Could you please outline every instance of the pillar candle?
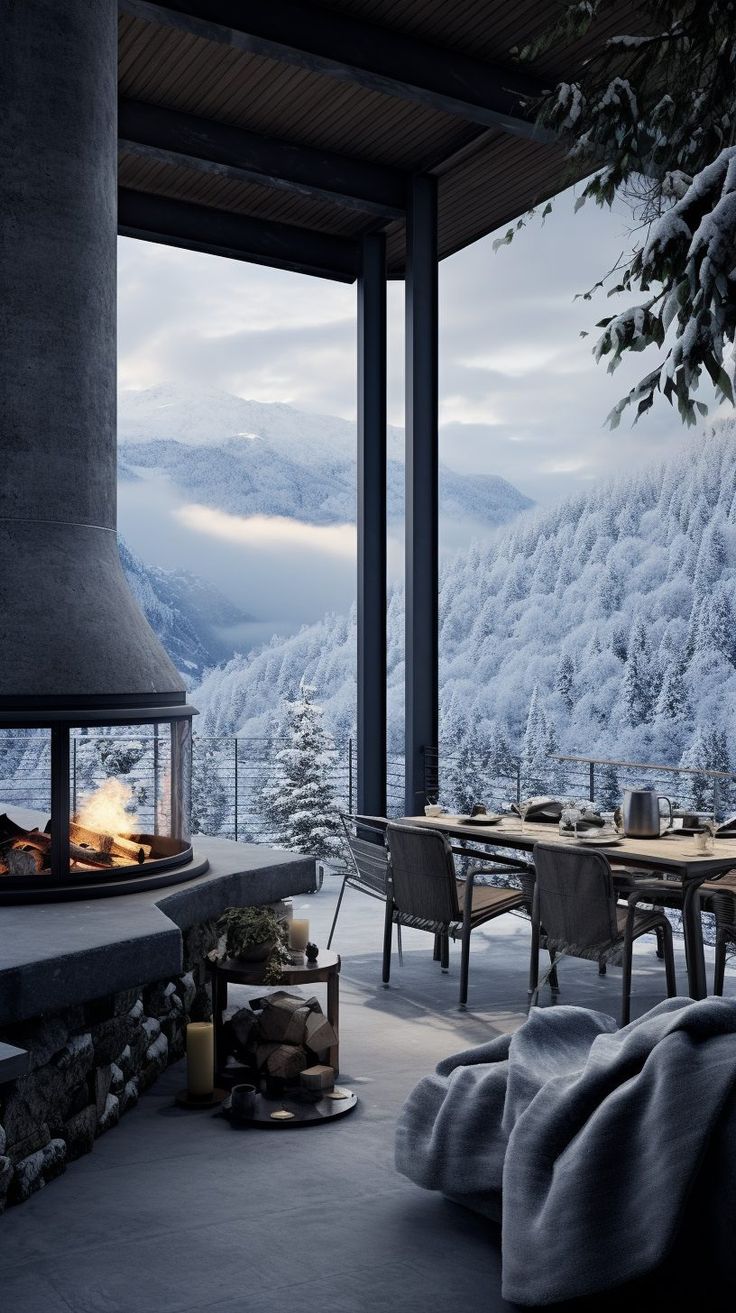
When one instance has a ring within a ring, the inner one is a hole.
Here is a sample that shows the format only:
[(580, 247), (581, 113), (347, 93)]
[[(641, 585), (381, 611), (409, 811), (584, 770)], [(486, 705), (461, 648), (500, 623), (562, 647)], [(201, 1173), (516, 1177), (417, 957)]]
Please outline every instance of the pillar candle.
[(214, 1028), (211, 1022), (192, 1022), (187, 1025), (186, 1035), (187, 1041), (187, 1081), (189, 1094), (194, 1097), (203, 1097), (212, 1093), (214, 1085)]
[(309, 939), (309, 921), (306, 919), (292, 919), (289, 931), (289, 944), (292, 949), (299, 952), (304, 952)]

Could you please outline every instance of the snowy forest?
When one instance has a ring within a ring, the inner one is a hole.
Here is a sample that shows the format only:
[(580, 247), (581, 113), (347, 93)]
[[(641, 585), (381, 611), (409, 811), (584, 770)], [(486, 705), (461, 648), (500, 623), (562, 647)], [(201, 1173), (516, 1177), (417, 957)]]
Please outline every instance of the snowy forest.
[[(495, 541), (457, 554), (444, 568), (441, 584), (441, 760), (446, 761), (445, 786), (482, 760), (486, 772), (511, 773), (519, 758), (524, 778), (549, 788), (566, 786), (564, 767), (550, 760), (555, 752), (728, 770), (736, 763), (736, 645), (732, 602), (736, 577), (736, 421), (724, 421), (678, 449), (667, 463), (607, 482), (548, 509), (527, 513), (497, 534)], [(199, 731), (211, 735), (268, 735), (274, 713), (305, 676), (325, 710), (325, 726), (340, 743), (352, 733), (354, 718), (354, 615), (331, 615), (297, 634), (208, 671), (194, 695), (201, 712)], [(403, 591), (395, 587), (389, 603), (390, 751), (402, 751)], [(699, 776), (689, 790), (695, 803), (705, 790)]]

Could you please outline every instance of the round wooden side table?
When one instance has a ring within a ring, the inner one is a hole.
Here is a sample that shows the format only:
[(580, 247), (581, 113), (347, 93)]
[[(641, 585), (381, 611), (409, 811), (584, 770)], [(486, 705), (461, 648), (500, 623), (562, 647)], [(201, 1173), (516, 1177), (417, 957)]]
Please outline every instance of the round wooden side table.
[[(218, 1084), (228, 1083), (226, 1057), (223, 1049), (223, 1015), (227, 1006), (229, 983), (256, 986), (264, 985), (265, 962), (244, 962), (226, 959), (209, 964), (212, 988), (215, 1052), (215, 1079)], [(337, 1077), (339, 1070), (339, 978), (341, 960), (338, 954), (324, 951), (313, 965), (306, 961), (296, 964), (289, 964), (282, 967), (281, 977), (277, 984), (268, 983), (267, 988), (280, 989), (296, 985), (310, 985), (322, 982), (327, 984), (327, 1005), (326, 1014), (338, 1040), (328, 1051), (328, 1062)]]

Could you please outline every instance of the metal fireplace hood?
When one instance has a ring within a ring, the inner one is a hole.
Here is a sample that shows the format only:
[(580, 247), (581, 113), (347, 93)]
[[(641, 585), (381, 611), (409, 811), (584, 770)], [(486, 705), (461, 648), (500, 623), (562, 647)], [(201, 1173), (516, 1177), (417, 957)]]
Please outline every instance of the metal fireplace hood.
[[(58, 0), (33, 0), (33, 4), (5, 6), (4, 46), (7, 56), (0, 95), (0, 215), (3, 237), (0, 259), (0, 451), (3, 457), (0, 484), (0, 719), (12, 722), (15, 709), (29, 725), (28, 711), (59, 720), (84, 711), (84, 722), (113, 723), (112, 711), (167, 709), (185, 704), (185, 685), (133, 598), (119, 561), (116, 536), (117, 5), (112, 0), (64, 5), (64, 21), (60, 22)], [(53, 84), (47, 85), (47, 69), (55, 69)]]

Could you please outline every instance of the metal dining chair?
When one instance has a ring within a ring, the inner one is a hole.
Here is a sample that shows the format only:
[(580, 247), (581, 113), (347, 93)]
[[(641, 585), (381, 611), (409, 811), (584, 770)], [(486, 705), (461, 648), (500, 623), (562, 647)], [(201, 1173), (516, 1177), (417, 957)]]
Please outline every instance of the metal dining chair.
[[(455, 855), (483, 860), (484, 855), (462, 847), (452, 846), (446, 836), (436, 830), (389, 821), (386, 832), (389, 855), (389, 884), (386, 903), (382, 984), (389, 985), (392, 930), (394, 924), (427, 931), (435, 935), (435, 959), (439, 958), (444, 971), (449, 966), (449, 939), (461, 938), (460, 1008), (467, 1007), (470, 939), (474, 929), (513, 909), (531, 907), (533, 877), (528, 863), (496, 856), (480, 869), (471, 869), (465, 879), (458, 879), (454, 862)], [(507, 875), (512, 871), (518, 875), (523, 888), (479, 886), (475, 884), (476, 875)]]
[[(388, 851), (386, 847), (386, 828), (388, 823), (386, 818), (351, 814), (341, 814), (340, 819), (344, 835), (348, 869), (343, 879), (327, 943), (328, 950), (331, 945), (346, 889), (350, 888), (383, 902), (386, 898), (388, 866)], [(397, 935), (399, 959), (403, 966), (403, 958), (400, 926)]]
[(630, 1018), (630, 1006), (633, 942), (643, 934), (659, 932), (663, 946), (668, 998), (676, 995), (676, 984), (672, 928), (664, 912), (653, 908), (637, 909), (646, 892), (640, 886), (628, 894), (626, 905), (619, 904), (610, 863), (602, 853), (554, 845), (536, 844), (534, 850), (536, 877), (532, 907), (532, 938), (530, 968), (530, 993), (532, 1001), (537, 998), (539, 986), (539, 943), (544, 942), (554, 962), (566, 955), (600, 963), (621, 956), (623, 968), (621, 1025), (627, 1025)]

